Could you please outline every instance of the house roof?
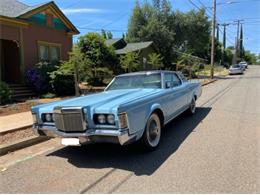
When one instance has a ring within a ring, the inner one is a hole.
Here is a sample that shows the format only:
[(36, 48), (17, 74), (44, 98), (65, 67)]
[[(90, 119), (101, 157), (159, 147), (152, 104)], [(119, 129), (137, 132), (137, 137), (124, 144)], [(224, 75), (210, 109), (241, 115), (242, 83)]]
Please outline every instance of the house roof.
[(23, 14), (34, 9), (43, 5), (46, 4), (46, 3), (33, 6), (29, 6), (16, 0), (1, 0), (0, 5), (1, 3), (0, 10), (0, 14), (1, 16), (5, 16), (14, 18), (18, 17)]
[(106, 45), (111, 46), (112, 46), (118, 42), (121, 41), (122, 38), (115, 38), (113, 39), (108, 39), (105, 41)]
[(45, 9), (50, 8), (62, 19), (65, 24), (70, 29), (74, 32), (78, 34), (79, 32), (77, 29), (62, 12), (54, 2), (52, 1), (45, 3), (32, 6), (27, 5), (16, 0), (1, 0), (0, 3), (0, 16), (2, 16), (11, 18), (16, 19), (25, 18), (30, 16)]
[(138, 51), (146, 48), (153, 44), (153, 42), (151, 41), (147, 42), (143, 42), (131, 43), (127, 43), (126, 47), (125, 47), (121, 49), (119, 49), (115, 51), (117, 55), (118, 54), (125, 54), (131, 52)]

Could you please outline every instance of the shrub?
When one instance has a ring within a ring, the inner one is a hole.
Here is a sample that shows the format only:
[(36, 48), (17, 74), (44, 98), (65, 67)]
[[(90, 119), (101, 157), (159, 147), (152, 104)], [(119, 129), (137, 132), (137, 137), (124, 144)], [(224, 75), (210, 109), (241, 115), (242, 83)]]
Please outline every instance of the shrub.
[(25, 75), (28, 83), (32, 88), (33, 90), (39, 94), (43, 94), (48, 92), (52, 92), (53, 90), (53, 88), (50, 81), (51, 81), (49, 74), (55, 70), (56, 68), (55, 64), (50, 63), (46, 62), (38, 62), (34, 67), (27, 70)]
[(0, 104), (3, 105), (1, 104), (6, 104), (11, 102), (11, 95), (12, 93), (8, 86), (5, 82), (0, 81)]
[(44, 94), (40, 97), (45, 98), (52, 98), (56, 97), (56, 95), (52, 93), (46, 93), (48, 94)]
[(54, 90), (55, 94), (60, 95), (58, 96), (69, 95), (74, 95), (75, 93), (74, 76), (75, 75), (66, 75), (58, 74), (54, 77), (52, 78), (52, 82), (51, 80)]

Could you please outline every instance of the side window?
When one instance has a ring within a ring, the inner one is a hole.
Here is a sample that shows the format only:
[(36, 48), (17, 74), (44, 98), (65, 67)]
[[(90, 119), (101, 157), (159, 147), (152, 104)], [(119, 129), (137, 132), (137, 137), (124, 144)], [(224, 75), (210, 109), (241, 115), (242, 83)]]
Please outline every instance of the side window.
[(172, 79), (174, 88), (175, 87), (181, 85), (181, 81), (177, 75), (176, 74), (172, 74)]
[(165, 82), (171, 82), (172, 80), (172, 74), (170, 73), (166, 73), (165, 76)]
[(166, 73), (165, 76), (165, 85), (167, 81), (168, 82), (171, 82), (172, 83), (172, 87), (175, 87), (181, 85), (181, 81), (178, 76), (174, 73)]
[(187, 78), (180, 72), (178, 72), (179, 77), (181, 78), (183, 82), (187, 82)]

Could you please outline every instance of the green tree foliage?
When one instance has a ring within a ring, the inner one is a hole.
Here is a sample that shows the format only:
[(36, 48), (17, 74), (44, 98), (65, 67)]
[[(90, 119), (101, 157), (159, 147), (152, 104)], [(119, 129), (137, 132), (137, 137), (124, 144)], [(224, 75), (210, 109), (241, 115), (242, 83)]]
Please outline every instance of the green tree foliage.
[(243, 43), (243, 29), (241, 25), (240, 33), (239, 46), (239, 56), (241, 60), (244, 58), (245, 53)]
[(107, 34), (107, 39), (112, 39), (113, 37), (113, 35), (111, 31), (108, 31)]
[(136, 52), (130, 52), (124, 55), (120, 56), (120, 63), (125, 72), (128, 72), (137, 71), (139, 67), (137, 66), (139, 66), (138, 55)]
[(109, 47), (105, 44), (105, 39), (100, 35), (96, 33), (89, 33), (80, 37), (78, 42), (75, 45), (72, 52), (71, 52), (69, 60), (65, 62), (60, 66), (58, 70), (51, 74), (54, 79), (55, 76), (63, 74), (68, 75), (73, 75), (75, 70), (78, 70), (78, 76), (77, 81), (83, 81), (87, 82), (91, 85), (95, 86), (100, 85), (105, 85), (104, 80), (108, 77), (112, 77), (112, 75), (117, 73), (118, 66), (117, 68), (118, 61), (113, 48)]
[(229, 67), (232, 63), (233, 55), (232, 50), (235, 48), (229, 47), (225, 49), (224, 52), (224, 62), (223, 62), (225, 66), (225, 67)]
[(89, 33), (85, 35), (80, 37), (78, 43), (77, 43), (79, 50), (82, 55), (86, 65), (85, 67), (88, 69), (88, 75), (86, 76), (90, 76), (87, 81), (92, 85), (102, 85), (103, 83), (103, 76), (101, 76), (102, 72), (107, 72), (107, 70), (111, 70), (112, 72), (116, 72), (117, 59), (116, 55), (112, 46), (107, 46), (105, 43), (105, 39), (100, 35), (96, 33)]
[(245, 61), (249, 64), (257, 64), (257, 58), (256, 54), (252, 53), (249, 51), (245, 51), (244, 58)]
[(160, 54), (152, 53), (148, 55), (148, 64), (152, 66), (152, 68), (157, 69), (161, 69), (163, 65), (162, 59), (163, 61), (163, 59)]
[(3, 105), (11, 102), (11, 98), (12, 92), (9, 88), (7, 84), (4, 82), (0, 81), (0, 105)]
[(205, 14), (205, 10), (195, 11), (193, 10), (189, 12), (185, 13), (178, 11), (173, 12), (169, 1), (165, 0), (153, 0), (151, 4), (145, 1), (143, 5), (140, 5), (138, 0), (133, 10), (128, 26), (128, 33), (127, 40), (128, 42), (149, 41), (153, 41), (159, 52), (163, 58), (163, 63), (167, 69), (175, 59), (176, 55), (173, 49), (190, 51), (194, 55), (202, 57), (208, 57), (208, 53), (210, 33), (210, 23)]
[(113, 37), (113, 35), (111, 31), (106, 31), (103, 29), (101, 29), (101, 36), (105, 39), (112, 39)]
[(104, 39), (107, 39), (107, 35), (105, 30), (103, 29), (101, 29), (101, 34)]

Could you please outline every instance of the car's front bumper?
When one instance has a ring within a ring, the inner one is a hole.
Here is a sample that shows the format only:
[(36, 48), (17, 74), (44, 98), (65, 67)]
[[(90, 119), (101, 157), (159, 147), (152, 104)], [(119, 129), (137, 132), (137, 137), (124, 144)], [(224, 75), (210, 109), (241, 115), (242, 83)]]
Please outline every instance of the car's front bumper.
[(137, 136), (133, 135), (129, 135), (128, 130), (129, 129), (118, 129), (114, 130), (104, 129), (89, 129), (83, 132), (67, 132), (59, 131), (56, 127), (52, 126), (42, 125), (33, 125), (33, 129), (36, 135), (52, 137), (74, 138), (79, 138), (79, 139), (81, 143), (88, 142), (101, 142), (118, 143), (121, 145), (125, 145), (135, 140)]

